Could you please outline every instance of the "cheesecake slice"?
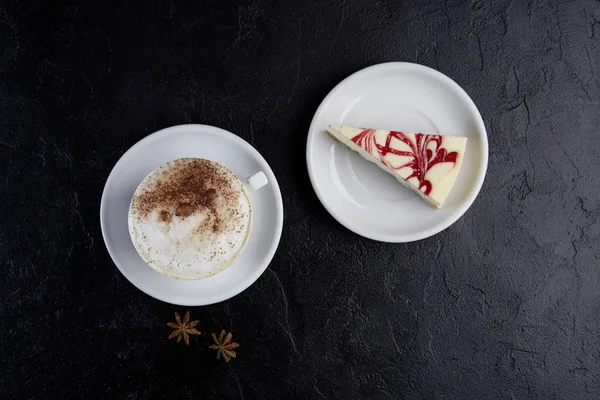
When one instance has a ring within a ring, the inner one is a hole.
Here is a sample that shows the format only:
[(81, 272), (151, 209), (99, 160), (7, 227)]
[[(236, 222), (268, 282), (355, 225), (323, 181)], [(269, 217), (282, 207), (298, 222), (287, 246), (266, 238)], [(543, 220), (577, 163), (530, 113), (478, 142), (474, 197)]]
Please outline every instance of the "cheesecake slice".
[(467, 138), (442, 135), (434, 135), (418, 133), (407, 133), (377, 129), (362, 128), (334, 125), (330, 125), (327, 130), (328, 134), (361, 155), (365, 159), (374, 163), (393, 176), (401, 183), (420, 195), (423, 200), (437, 209), (441, 208), (455, 182), (465, 153)]

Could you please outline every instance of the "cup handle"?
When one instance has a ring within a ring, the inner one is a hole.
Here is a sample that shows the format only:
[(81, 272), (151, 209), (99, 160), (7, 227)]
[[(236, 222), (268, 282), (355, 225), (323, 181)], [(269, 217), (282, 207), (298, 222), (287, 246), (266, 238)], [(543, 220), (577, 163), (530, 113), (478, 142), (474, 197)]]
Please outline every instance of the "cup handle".
[(257, 173), (256, 173), (246, 180), (246, 187), (252, 191), (257, 191), (268, 183), (268, 180), (265, 174), (261, 171)]

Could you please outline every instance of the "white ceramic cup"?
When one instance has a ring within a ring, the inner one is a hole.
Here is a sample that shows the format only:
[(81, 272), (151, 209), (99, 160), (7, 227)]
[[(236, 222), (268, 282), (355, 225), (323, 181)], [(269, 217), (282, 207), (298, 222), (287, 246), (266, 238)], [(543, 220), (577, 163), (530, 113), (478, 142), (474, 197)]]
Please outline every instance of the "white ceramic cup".
[[(195, 158), (189, 158), (169, 161), (151, 172), (140, 184), (133, 195), (129, 210), (128, 218), (129, 234), (136, 250), (145, 263), (161, 274), (178, 279), (195, 280), (213, 276), (229, 267), (241, 253), (251, 233), (252, 219), (252, 206), (247, 191), (254, 192), (269, 183), (266, 175), (260, 171), (241, 181), (234, 173), (222, 165), (211, 160)], [(159, 180), (161, 173), (169, 172), (178, 162), (191, 163), (200, 161), (218, 168), (222, 177), (239, 191), (240, 195), (233, 199), (220, 201), (233, 202), (233, 209), (247, 214), (247, 218), (232, 231), (226, 231), (207, 235), (200, 224), (208, 218), (207, 212), (198, 207), (200, 211), (190, 219), (181, 218), (175, 213), (170, 213), (168, 221), (158, 218), (159, 212), (158, 208), (152, 210), (142, 219), (136, 211), (134, 205), (136, 199), (153, 190), (149, 188)], [(227, 249), (219, 253), (223, 248)]]

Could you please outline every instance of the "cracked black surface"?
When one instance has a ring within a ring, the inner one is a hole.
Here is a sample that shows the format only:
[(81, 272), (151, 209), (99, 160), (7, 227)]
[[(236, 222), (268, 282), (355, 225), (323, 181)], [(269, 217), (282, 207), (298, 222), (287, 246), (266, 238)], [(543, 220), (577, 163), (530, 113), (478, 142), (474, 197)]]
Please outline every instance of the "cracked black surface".
[[(259, 1), (219, 1), (87, 2), (79, 6), (36, 1), (0, 3), (0, 156), (1, 160), (0, 289), (0, 398), (291, 398), (600, 399), (600, 188), (598, 130), (600, 123), (600, 4), (596, 1), (403, 1), (271, 2)], [(286, 220), (281, 243), (269, 270), (249, 289), (223, 304), (190, 309), (202, 332), (188, 347), (167, 340), (172, 312), (186, 309), (162, 303), (138, 291), (118, 272), (105, 249), (99, 227), (99, 202), (105, 179), (120, 156), (137, 141), (162, 127), (189, 122), (220, 126), (251, 142), (271, 165), (281, 184)], [(477, 104), (489, 131), (490, 161), (484, 188), (470, 210), (449, 229), (431, 238), (410, 244), (384, 244), (364, 239), (343, 228), (322, 208), (308, 182), (304, 154), (308, 125), (321, 99), (342, 79), (361, 68), (384, 61), (412, 61), (436, 68), (459, 83)], [(215, 359), (208, 335), (225, 327), (241, 345), (237, 359), (227, 364)]]

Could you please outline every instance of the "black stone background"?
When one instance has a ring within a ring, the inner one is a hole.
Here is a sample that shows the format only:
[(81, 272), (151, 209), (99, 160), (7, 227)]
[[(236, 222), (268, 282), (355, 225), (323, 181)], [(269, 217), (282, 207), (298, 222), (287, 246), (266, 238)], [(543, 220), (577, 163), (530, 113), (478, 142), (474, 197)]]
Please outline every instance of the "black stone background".
[[(320, 1), (106, 1), (62, 4), (34, 1), (0, 3), (0, 234), (0, 398), (201, 398), (422, 399), (600, 399), (599, 145), (600, 3), (596, 1), (422, 0), (395, 2), (370, 0)], [(270, 163), (280, 183), (286, 209), (282, 241), (270, 267), (254, 285), (235, 298), (217, 305), (190, 308), (202, 332), (188, 347), (167, 340), (173, 313), (187, 309), (159, 302), (137, 290), (117, 271), (104, 246), (99, 225), (99, 201), (106, 178), (119, 157), (134, 143), (158, 129), (182, 123), (205, 123), (231, 130), (254, 145)], [(321, 100), (341, 79), (362, 68), (385, 61), (412, 61), (436, 68), (460, 84), (477, 104), (488, 129), (491, 157), (484, 187), (470, 210), (449, 229), (429, 239), (407, 244), (386, 244), (364, 239), (343, 228), (320, 205), (309, 183), (305, 163), (305, 142), (310, 121)], [(237, 359), (226, 364), (207, 348), (211, 332), (228, 329), (241, 344)]]

